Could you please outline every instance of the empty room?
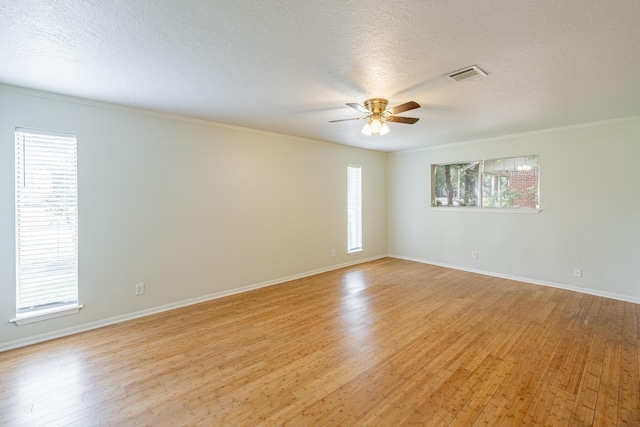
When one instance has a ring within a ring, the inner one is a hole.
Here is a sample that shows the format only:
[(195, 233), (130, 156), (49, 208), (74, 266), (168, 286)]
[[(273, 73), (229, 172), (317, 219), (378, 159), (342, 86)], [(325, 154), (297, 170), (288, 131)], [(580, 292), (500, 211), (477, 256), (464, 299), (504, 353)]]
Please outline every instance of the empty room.
[(640, 260), (640, 173), (640, 2), (633, 0), (506, 1), (293, 1), (3, 0), (0, 9), (0, 423), (5, 426), (419, 426), (640, 426), (640, 280), (635, 266)]

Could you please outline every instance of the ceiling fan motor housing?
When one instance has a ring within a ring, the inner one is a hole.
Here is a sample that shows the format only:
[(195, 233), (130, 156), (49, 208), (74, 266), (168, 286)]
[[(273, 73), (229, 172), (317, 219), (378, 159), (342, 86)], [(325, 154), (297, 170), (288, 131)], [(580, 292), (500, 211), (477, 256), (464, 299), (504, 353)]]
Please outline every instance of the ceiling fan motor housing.
[(374, 114), (381, 114), (385, 111), (388, 104), (388, 100), (381, 98), (373, 98), (365, 101), (364, 104), (365, 107)]

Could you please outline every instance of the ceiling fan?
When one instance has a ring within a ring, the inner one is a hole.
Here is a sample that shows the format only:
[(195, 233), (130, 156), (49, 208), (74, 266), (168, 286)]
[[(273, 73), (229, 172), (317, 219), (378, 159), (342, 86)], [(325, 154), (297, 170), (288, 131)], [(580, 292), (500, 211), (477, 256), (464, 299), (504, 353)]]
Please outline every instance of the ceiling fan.
[(362, 120), (369, 119), (361, 131), (368, 136), (374, 133), (378, 133), (383, 136), (390, 131), (387, 122), (403, 123), (408, 124), (414, 124), (420, 119), (416, 118), (395, 116), (397, 114), (421, 107), (418, 103), (412, 101), (387, 109), (388, 100), (381, 98), (373, 98), (365, 101), (363, 105), (355, 103), (345, 104), (367, 115), (365, 117), (335, 120), (329, 122), (338, 122), (352, 120)]

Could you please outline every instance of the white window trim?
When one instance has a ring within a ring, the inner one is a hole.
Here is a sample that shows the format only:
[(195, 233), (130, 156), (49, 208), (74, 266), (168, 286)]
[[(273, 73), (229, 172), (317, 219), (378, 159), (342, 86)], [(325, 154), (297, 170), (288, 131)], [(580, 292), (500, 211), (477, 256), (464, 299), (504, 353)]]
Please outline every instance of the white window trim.
[[(14, 319), (10, 319), (9, 322), (19, 325), (23, 325), (55, 318), (76, 314), (83, 307), (78, 300), (78, 257), (77, 240), (74, 248), (75, 256), (75, 270), (76, 296), (75, 301), (69, 301), (69, 303), (52, 307), (18, 313)], [(63, 132), (43, 131), (45, 130), (22, 128), (18, 127), (16, 130), (16, 145), (20, 141), (24, 141), (25, 134), (37, 135), (39, 134), (45, 137), (51, 137), (74, 138), (75, 170), (74, 175), (76, 181), (73, 182), (75, 189), (75, 206), (76, 234), (77, 232), (77, 142), (75, 134)], [(19, 194), (18, 187), (21, 182), (24, 186), (25, 172), (25, 167), (24, 160), (26, 153), (22, 144), (20, 152), (20, 157), (18, 157), (18, 148), (16, 148), (16, 173), (20, 178), (16, 177), (16, 209), (22, 206), (18, 201)], [(16, 247), (16, 262), (19, 268), (19, 249)], [(19, 226), (18, 213), (16, 213), (16, 232), (19, 232)], [(16, 245), (18, 245), (19, 240), (19, 236), (16, 236)], [(21, 135), (19, 140), (17, 135)], [(16, 292), (20, 291), (16, 288)]]
[(36, 312), (32, 312), (19, 315), (15, 318), (10, 320), (11, 323), (14, 323), (19, 326), (56, 318), (72, 315), (78, 313), (83, 307), (83, 305), (70, 305), (68, 306), (56, 307), (56, 308), (40, 310)]
[[(362, 223), (363, 219), (362, 208), (362, 166), (351, 164), (347, 168), (347, 254), (353, 254), (363, 252), (363, 234)], [(358, 235), (359, 239), (359, 246), (351, 247), (351, 243), (349, 236), (349, 222), (350, 224), (349, 211), (350, 200), (349, 193), (350, 183), (351, 169), (357, 169), (359, 178), (358, 187), (359, 192), (358, 199), (359, 205), (357, 211), (359, 223), (359, 231)]]
[[(541, 207), (534, 208), (504, 207), (465, 206), (438, 206), (434, 197), (435, 185), (436, 187), (434, 172), (436, 166), (451, 164), (456, 164), (454, 163), (439, 163), (431, 165), (431, 194), (430, 209), (434, 210), (447, 212), (456, 211), (482, 212), (495, 213), (522, 214), (537, 214), (543, 211)], [(457, 163), (466, 163), (479, 162), (480, 166), (480, 176), (484, 176), (484, 162), (494, 159), (483, 160), (479, 160), (456, 162)], [(481, 184), (479, 187), (479, 198), (482, 202), (483, 196), (483, 188)], [(540, 197), (540, 182), (538, 182), (538, 197)], [(522, 155), (524, 156), (511, 156), (514, 157), (529, 157), (534, 155)], [(540, 207), (540, 200), (538, 204)]]
[(513, 214), (536, 214), (541, 213), (544, 209), (536, 208), (493, 208), (471, 207), (468, 206), (462, 207), (434, 206), (430, 206), (431, 211), (459, 212), (481, 212), (490, 213)]

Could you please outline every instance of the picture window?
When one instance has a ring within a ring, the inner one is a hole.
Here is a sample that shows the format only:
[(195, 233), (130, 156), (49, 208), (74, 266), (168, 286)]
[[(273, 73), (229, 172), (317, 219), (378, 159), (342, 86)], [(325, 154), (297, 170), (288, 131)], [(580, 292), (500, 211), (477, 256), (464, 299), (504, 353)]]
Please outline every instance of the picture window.
[(539, 195), (540, 172), (538, 155), (523, 156), (486, 160), (480, 160), (432, 165), (432, 189), (431, 206), (436, 207), (457, 207), (502, 208), (525, 208), (536, 209), (540, 208)]

